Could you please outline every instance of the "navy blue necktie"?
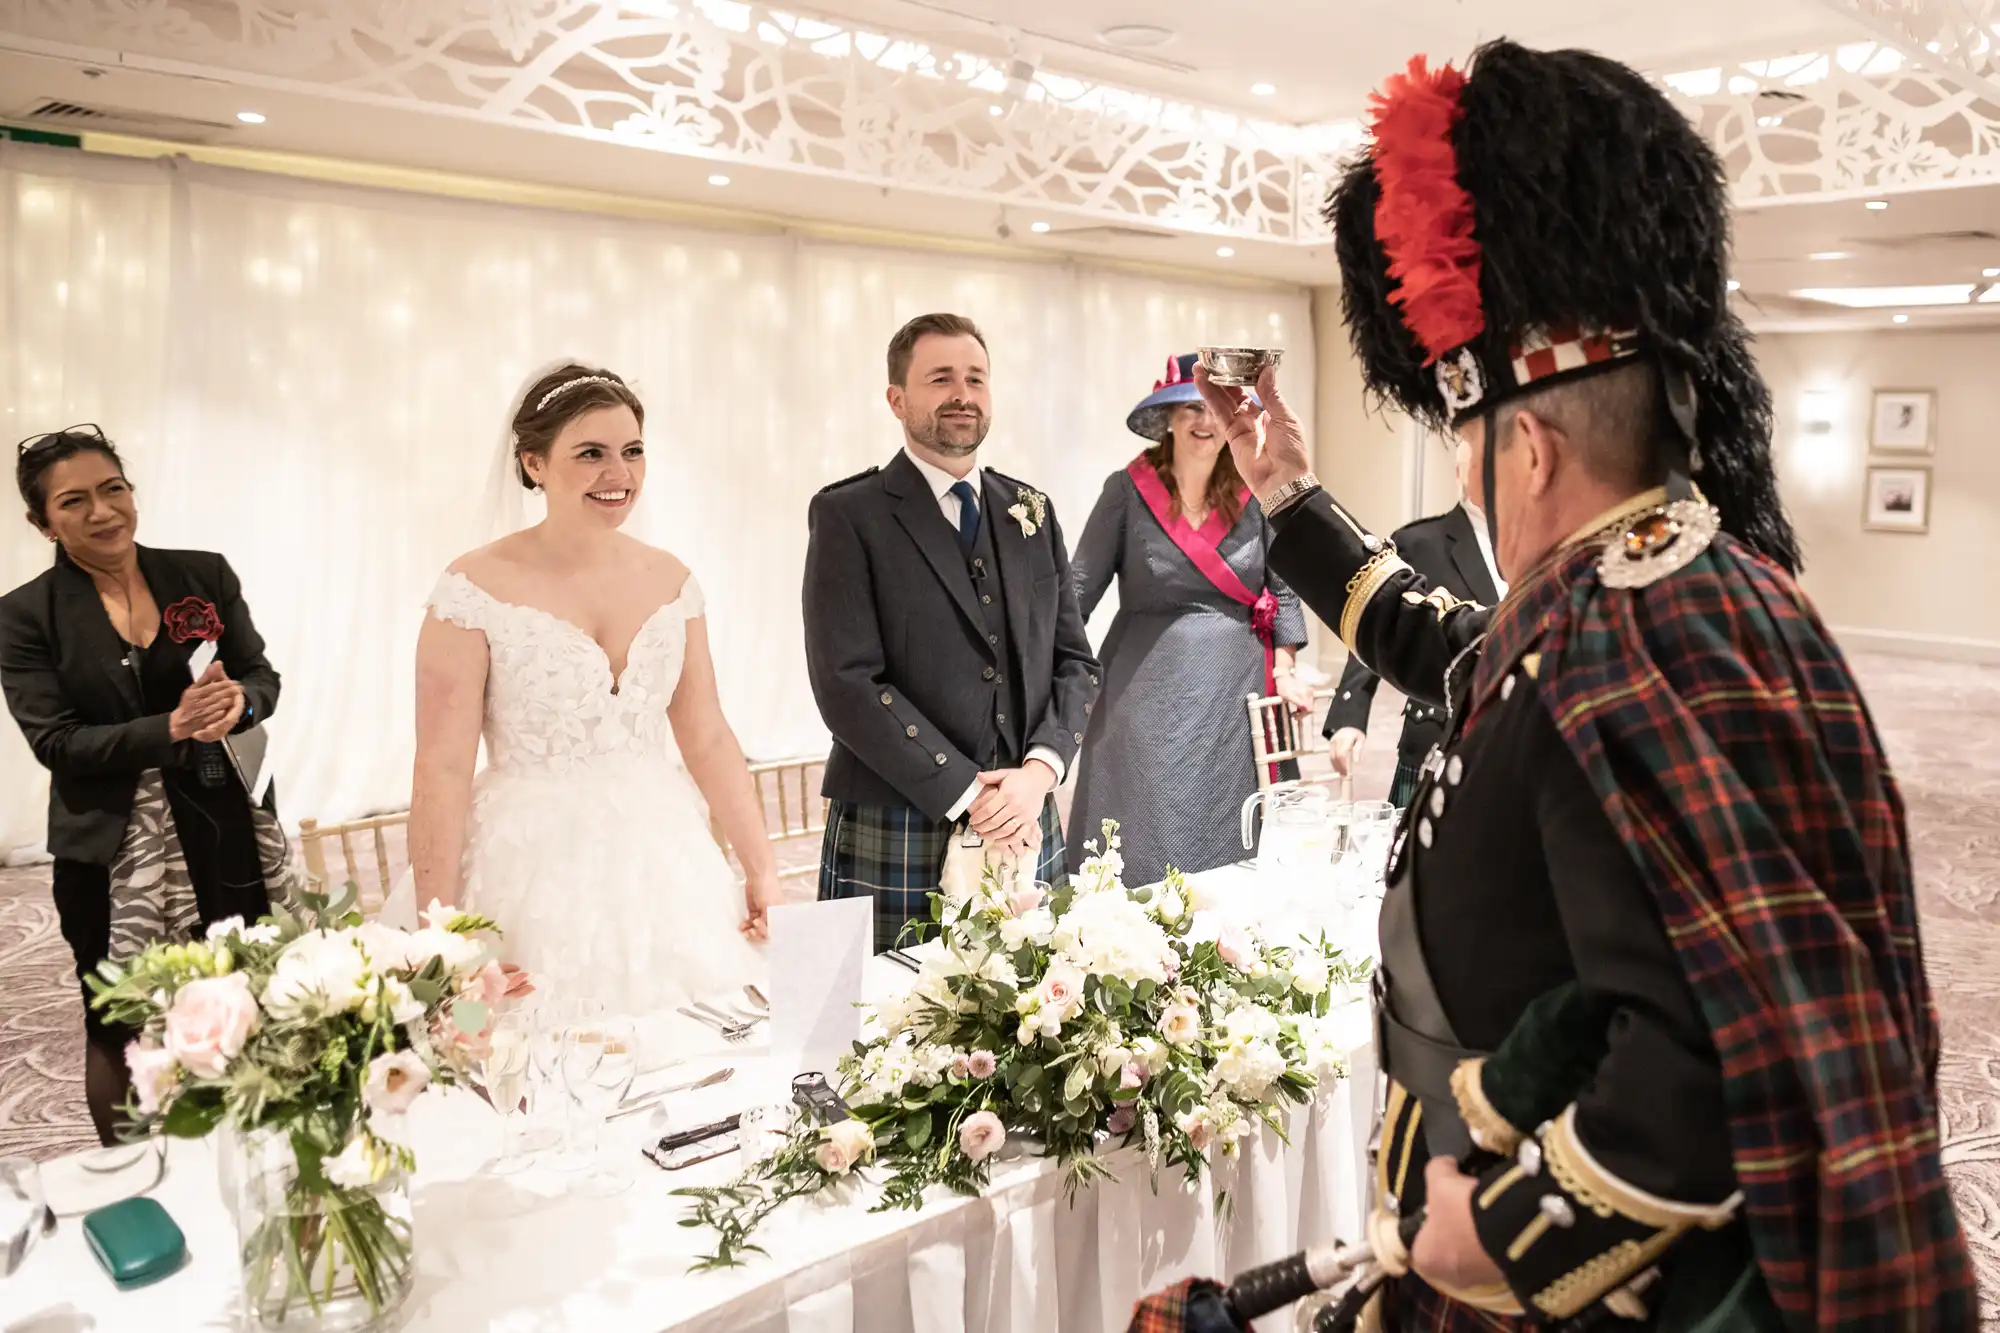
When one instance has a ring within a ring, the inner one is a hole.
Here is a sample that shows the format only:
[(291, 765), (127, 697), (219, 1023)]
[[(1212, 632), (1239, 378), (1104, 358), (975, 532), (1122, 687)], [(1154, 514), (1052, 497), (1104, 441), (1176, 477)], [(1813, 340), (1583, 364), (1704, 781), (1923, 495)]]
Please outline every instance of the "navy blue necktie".
[(965, 554), (970, 556), (976, 542), (980, 523), (980, 513), (971, 484), (963, 479), (949, 487), (949, 493), (957, 497), (960, 503), (958, 527), (959, 540)]

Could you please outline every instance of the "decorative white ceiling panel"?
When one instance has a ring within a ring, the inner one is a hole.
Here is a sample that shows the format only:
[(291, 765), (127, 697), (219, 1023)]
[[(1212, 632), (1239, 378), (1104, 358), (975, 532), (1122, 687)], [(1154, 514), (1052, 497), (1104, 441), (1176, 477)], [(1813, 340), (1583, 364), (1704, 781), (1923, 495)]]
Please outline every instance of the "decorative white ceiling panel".
[(1917, 64), (1887, 42), (1862, 42), (1823, 52), (1745, 61), (1667, 75), (1663, 82), (1721, 152), (1740, 206), (1875, 194), (2000, 181), (2000, 100), (1985, 97), (1961, 79)]
[[(0, 0), (0, 46), (62, 59), (195, 77), (592, 138), (633, 147), (1054, 212), (1099, 222), (1291, 245), (1322, 245), (1329, 235), (1318, 214), (1326, 180), (1361, 140), (1358, 122), (1284, 125), (1055, 74), (1020, 61), (978, 55), (734, 0), (99, 0)], [(1740, 201), (1750, 205), (2000, 180), (2000, 106), (1879, 43), (1830, 52), (1739, 63), (1667, 77), (1666, 83), (1725, 155)]]

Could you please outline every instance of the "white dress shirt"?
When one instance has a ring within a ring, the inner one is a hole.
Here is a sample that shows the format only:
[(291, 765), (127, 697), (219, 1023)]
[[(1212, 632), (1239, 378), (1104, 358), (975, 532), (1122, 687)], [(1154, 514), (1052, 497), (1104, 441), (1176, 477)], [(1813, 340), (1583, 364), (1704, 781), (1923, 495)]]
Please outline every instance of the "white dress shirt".
[[(941, 513), (955, 534), (959, 531), (963, 500), (950, 489), (957, 481), (964, 480), (972, 487), (975, 507), (982, 492), (981, 469), (975, 464), (963, 478), (957, 477), (921, 458), (906, 447), (905, 451), (937, 498)], [(1024, 761), (1038, 759), (1050, 767), (1059, 785), (1065, 776), (1065, 766), (1060, 755), (1048, 746), (1031, 747)], [(947, 818), (954, 821), (961, 817), (983, 789), (983, 784), (975, 781), (948, 813)]]
[(1482, 509), (1467, 499), (1460, 504), (1471, 522), (1479, 550), (1499, 597), (1505, 599), (1509, 585), (1500, 576), (1484, 513)]

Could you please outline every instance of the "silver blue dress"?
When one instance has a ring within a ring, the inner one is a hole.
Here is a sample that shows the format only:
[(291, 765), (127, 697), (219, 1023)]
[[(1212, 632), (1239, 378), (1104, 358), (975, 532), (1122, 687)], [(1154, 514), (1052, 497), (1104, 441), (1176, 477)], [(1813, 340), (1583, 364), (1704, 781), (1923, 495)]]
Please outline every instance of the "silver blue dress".
[[(1099, 654), (1106, 677), (1085, 735), (1075, 796), (1067, 826), (1069, 865), (1075, 871), (1106, 817), (1120, 822), (1128, 885), (1156, 882), (1170, 865), (1191, 873), (1240, 860), (1240, 809), (1256, 786), (1245, 697), (1265, 692), (1264, 645), (1251, 626), (1251, 610), (1218, 591), (1166, 533), (1124, 470), (1109, 477), (1071, 558), (1081, 611), (1088, 618), (1116, 578), (1120, 607)], [(1270, 529), (1253, 498), (1216, 549), (1252, 594), (1268, 587), (1279, 603), (1273, 643), (1297, 648), (1306, 641), (1304, 613), (1294, 593), (1265, 569)]]

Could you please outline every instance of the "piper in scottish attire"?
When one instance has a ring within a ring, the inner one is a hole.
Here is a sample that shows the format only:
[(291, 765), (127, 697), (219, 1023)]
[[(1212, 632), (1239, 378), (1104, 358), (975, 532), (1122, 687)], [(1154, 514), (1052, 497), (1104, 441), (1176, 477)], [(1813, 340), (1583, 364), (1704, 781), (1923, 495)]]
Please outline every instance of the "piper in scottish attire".
[(1302, 431), (1265, 372), (1262, 410), (1199, 377), (1275, 530), (1271, 564), (1371, 669), (1409, 695), (1449, 706), (1445, 738), (1425, 763), (1392, 852), (1382, 919), (1377, 1031), (1390, 1090), (1376, 1158), (1377, 1214), (1424, 1218), (1407, 1252), (1375, 1242), (1392, 1272), (1376, 1313), (1391, 1330), (1513, 1329), (1584, 1318), (1649, 1329), (1973, 1329), (1977, 1313), (1967, 1252), (1939, 1162), (1936, 1018), (1925, 978), (1901, 802), (1875, 729), (1842, 657), (1793, 579), (1798, 556), (1771, 472), (1769, 399), (1725, 296), (1727, 220), (1721, 165), (1694, 129), (1643, 77), (1605, 58), (1492, 43), (1476, 52), (1469, 75), (1414, 63), (1373, 102), (1373, 143), (1332, 192), (1346, 322), (1367, 383), (1385, 400), (1468, 441), (1508, 596), (1493, 609), (1429, 588), (1391, 545), (1366, 532), (1312, 477)]
[(889, 464), (827, 487), (812, 502), (803, 596), (808, 674), (832, 743), (821, 791), (830, 801), (821, 857), (819, 898), (873, 897), (876, 952), (893, 948), (908, 922), (927, 923), (953, 837), (975, 835), (988, 846), (1033, 859), (1036, 880), (1062, 884), (1064, 842), (1052, 792), (1077, 752), (1101, 678), (1080, 617), (1062, 536), (1046, 495), (977, 463), (991, 421), (986, 344), (971, 321), (943, 314), (914, 318), (890, 341), (888, 403), (904, 426), (905, 446)]

